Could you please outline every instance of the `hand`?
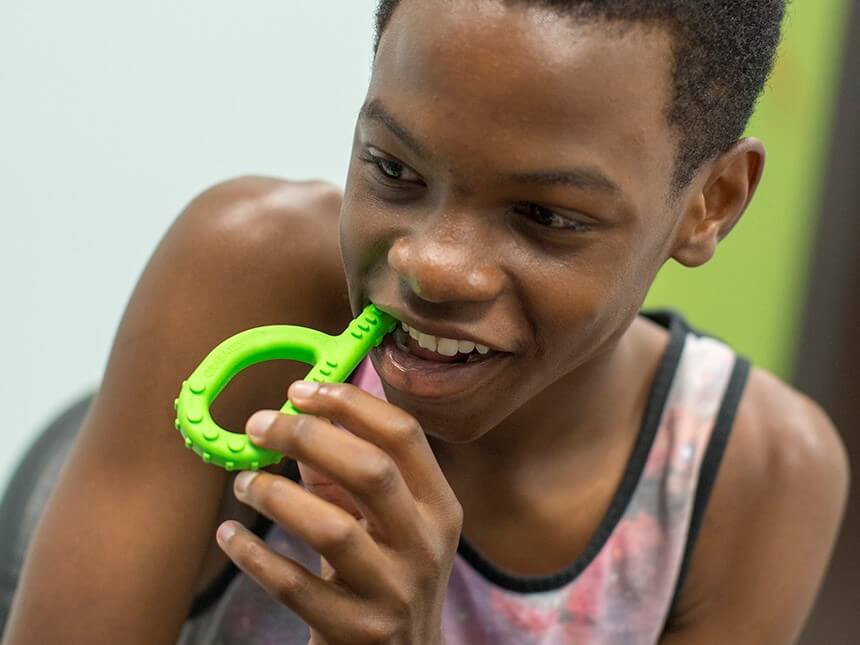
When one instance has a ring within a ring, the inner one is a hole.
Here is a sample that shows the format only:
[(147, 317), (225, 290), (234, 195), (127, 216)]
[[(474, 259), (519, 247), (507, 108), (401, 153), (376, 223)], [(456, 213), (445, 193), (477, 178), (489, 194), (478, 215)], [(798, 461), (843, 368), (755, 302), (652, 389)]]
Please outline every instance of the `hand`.
[[(299, 460), (303, 473), (310, 467), (319, 496), (286, 478), (266, 472), (242, 473), (235, 481), (237, 497), (307, 543), (322, 556), (321, 578), (270, 548), (238, 522), (225, 522), (218, 530), (219, 545), (233, 562), (277, 599), (289, 607), (309, 625), (312, 645), (381, 643), (419, 645), (442, 643), (441, 626), (442, 607), (462, 525), (463, 510), (444, 476), (417, 421), (405, 411), (348, 383), (310, 383), (312, 392), (301, 395), (298, 381), (290, 387), (289, 399), (305, 413), (291, 416), (272, 411), (257, 412), (248, 420), (248, 435), (254, 443)], [(328, 419), (336, 421), (350, 432), (334, 426)], [(257, 437), (252, 433), (257, 427), (264, 431)]]

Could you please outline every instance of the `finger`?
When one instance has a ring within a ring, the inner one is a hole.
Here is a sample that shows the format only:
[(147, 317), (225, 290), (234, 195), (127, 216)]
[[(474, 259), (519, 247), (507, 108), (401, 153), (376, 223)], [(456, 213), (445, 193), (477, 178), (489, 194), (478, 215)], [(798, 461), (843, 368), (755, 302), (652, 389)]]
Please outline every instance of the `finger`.
[(247, 471), (248, 475), (240, 474), (235, 483), (235, 494), (239, 500), (251, 506), (291, 533), (303, 540), (326, 559), (344, 581), (357, 592), (365, 594), (377, 594), (383, 587), (385, 565), (387, 560), (377, 544), (355, 518), (342, 509), (306, 491), (298, 484), (280, 476), (257, 472)]
[(348, 633), (360, 609), (357, 605), (357, 599), (347, 590), (320, 578), (296, 561), (276, 553), (263, 541), (236, 521), (227, 521), (222, 524), (216, 534), (219, 544), (229, 558), (245, 573), (252, 578), (274, 598), (289, 607), (309, 625), (323, 634)]
[(423, 430), (415, 419), (405, 411), (349, 383), (310, 383), (317, 388), (309, 395), (299, 395), (294, 382), (289, 391), (289, 398), (303, 413), (323, 416), (332, 419), (356, 435), (378, 446), (395, 460), (408, 486), (418, 500), (426, 503), (443, 502), (448, 503), (452, 501), (453, 493), (431, 449)]
[(342, 508), (358, 519), (362, 516), (349, 492), (325, 475), (304, 462), (297, 461), (302, 485), (308, 491)]
[(318, 417), (307, 414), (292, 415), (278, 414), (260, 439), (251, 439), (268, 449), (288, 455), (313, 468), (349, 493), (360, 513), (368, 522), (371, 532), (382, 541), (394, 547), (413, 545), (422, 533), (421, 526), (423, 520), (412, 493), (406, 484), (394, 459), (377, 446)]

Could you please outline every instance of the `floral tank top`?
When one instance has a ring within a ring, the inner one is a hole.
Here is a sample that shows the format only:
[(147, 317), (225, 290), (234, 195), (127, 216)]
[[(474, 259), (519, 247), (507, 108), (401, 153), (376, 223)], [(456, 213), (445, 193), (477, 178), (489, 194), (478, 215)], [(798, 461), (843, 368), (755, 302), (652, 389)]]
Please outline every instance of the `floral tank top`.
[[(445, 598), (442, 627), (446, 645), (644, 645), (658, 642), (682, 585), (694, 543), (751, 365), (721, 341), (693, 330), (679, 314), (669, 311), (642, 314), (669, 329), (670, 339), (655, 376), (635, 443), (624, 473), (606, 513), (584, 551), (564, 569), (550, 575), (526, 577), (499, 568), (461, 536)], [(196, 598), (178, 645), (306, 645), (309, 637), (307, 625), (285, 605), (279, 603), (232, 564), (209, 589)], [(263, 517), (253, 529), (273, 549), (319, 574), (319, 555)], [(369, 359), (365, 359), (351, 376), (349, 381), (384, 400), (383, 386)], [(290, 461), (284, 474), (300, 482), (295, 462)]]

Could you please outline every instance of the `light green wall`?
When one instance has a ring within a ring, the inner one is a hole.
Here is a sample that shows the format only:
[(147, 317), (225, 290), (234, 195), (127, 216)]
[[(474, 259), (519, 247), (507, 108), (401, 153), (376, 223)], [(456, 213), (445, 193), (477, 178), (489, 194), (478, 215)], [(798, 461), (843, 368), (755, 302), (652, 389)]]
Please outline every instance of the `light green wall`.
[(720, 245), (716, 256), (705, 266), (690, 270), (671, 260), (663, 269), (646, 300), (646, 307), (670, 306), (681, 310), (692, 324), (725, 340), (756, 363), (785, 378), (790, 377), (803, 310), (806, 281), (826, 163), (830, 129), (850, 0), (793, 0), (786, 22), (784, 39), (773, 75), (747, 132), (763, 141), (768, 153), (763, 180), (752, 204), (736, 228)]

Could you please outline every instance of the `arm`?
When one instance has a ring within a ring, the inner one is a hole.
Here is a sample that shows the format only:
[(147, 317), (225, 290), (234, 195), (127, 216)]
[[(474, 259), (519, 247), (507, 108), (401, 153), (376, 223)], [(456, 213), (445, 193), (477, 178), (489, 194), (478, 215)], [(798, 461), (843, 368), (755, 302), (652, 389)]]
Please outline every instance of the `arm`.
[(815, 403), (761, 370), (754, 370), (741, 406), (691, 561), (689, 576), (680, 595), (676, 614), (672, 617), (660, 645), (787, 645), (796, 641), (807, 618), (824, 575), (844, 511), (848, 488), (849, 468), (844, 448), (832, 423)]
[[(32, 540), (7, 627), (4, 645), (59, 643), (74, 645), (175, 643), (197, 589), (227, 561), (214, 542), (222, 501), (232, 495), (232, 475), (206, 464), (185, 447), (173, 425), (173, 402), (180, 384), (207, 352), (225, 337), (249, 327), (272, 322), (324, 326), (314, 294), (317, 276), (293, 271), (312, 261), (321, 263), (320, 249), (332, 250), (332, 189), (322, 195), (320, 184), (302, 184), (250, 178), (226, 182), (203, 193), (189, 205), (160, 242), (136, 286), (116, 334), (101, 387)], [(213, 411), (221, 424), (239, 431), (254, 410), (284, 402), (287, 385), (308, 371), (304, 364), (282, 361), (243, 371), (216, 401)]]

